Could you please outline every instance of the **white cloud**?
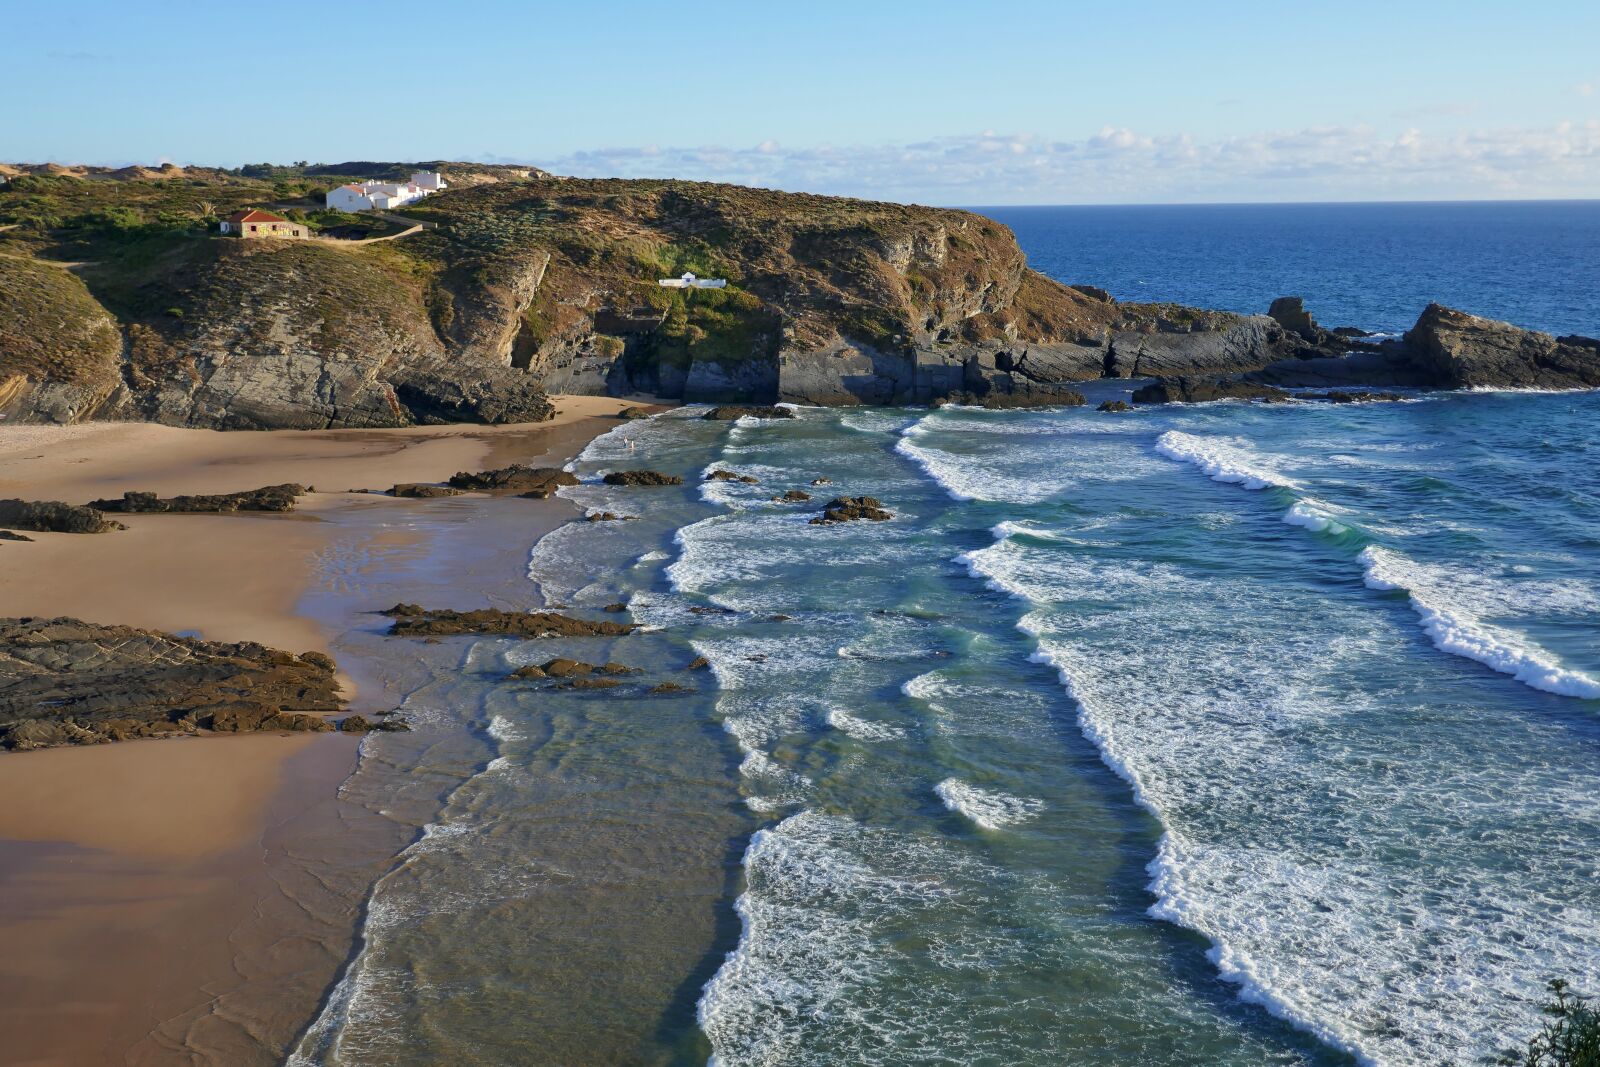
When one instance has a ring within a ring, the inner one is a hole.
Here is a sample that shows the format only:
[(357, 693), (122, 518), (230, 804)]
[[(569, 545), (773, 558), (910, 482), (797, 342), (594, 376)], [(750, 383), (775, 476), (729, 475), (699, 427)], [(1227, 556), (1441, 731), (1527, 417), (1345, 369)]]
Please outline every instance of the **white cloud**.
[(1416, 128), (1385, 135), (1368, 126), (1320, 126), (1201, 141), (1187, 134), (1153, 136), (1109, 125), (1090, 137), (1066, 141), (993, 131), (908, 144), (789, 147), (770, 140), (746, 149), (717, 146), (601, 149), (576, 153), (547, 164), (557, 172), (589, 177), (677, 177), (815, 192), (944, 203), (1066, 203), (1087, 202), (1595, 196), (1600, 189), (1600, 120), (1546, 127), (1506, 128), (1435, 134)]

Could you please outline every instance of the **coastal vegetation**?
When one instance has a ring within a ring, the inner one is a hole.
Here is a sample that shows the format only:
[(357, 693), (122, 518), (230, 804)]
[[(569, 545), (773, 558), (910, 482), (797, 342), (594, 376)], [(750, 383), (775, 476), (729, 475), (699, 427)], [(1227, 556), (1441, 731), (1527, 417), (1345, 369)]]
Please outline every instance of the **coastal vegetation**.
[(1555, 978), (1547, 984), (1551, 998), (1542, 1008), (1549, 1019), (1538, 1034), (1530, 1040), (1525, 1048), (1509, 1052), (1498, 1061), (1504, 1067), (1600, 1067), (1600, 1014), (1589, 998), (1576, 995), (1565, 980)]

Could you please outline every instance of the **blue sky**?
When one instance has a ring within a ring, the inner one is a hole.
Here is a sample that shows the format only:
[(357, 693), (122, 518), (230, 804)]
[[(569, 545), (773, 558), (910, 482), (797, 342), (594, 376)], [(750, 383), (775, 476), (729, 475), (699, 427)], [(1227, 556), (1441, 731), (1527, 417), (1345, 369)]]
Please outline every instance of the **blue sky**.
[(513, 3), (506, 0), (245, 5), (189, 0), (0, 0), (7, 87), (0, 95), (0, 155), (10, 160), (102, 163), (454, 158), (532, 162), (562, 173), (727, 180), (820, 192), (960, 204), (1600, 196), (1600, 2), (1235, 2), (806, 2)]

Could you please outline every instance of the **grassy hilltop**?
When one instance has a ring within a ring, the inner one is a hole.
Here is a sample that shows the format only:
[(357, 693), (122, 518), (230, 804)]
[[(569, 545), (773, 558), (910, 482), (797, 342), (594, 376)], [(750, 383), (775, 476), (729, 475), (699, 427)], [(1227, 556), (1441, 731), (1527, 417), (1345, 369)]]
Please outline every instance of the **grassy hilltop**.
[[(21, 419), (144, 418), (185, 425), (390, 425), (438, 419), (518, 417), (539, 386), (577, 391), (762, 399), (796, 391), (823, 402), (925, 398), (998, 382), (1011, 389), (1032, 346), (1046, 346), (1055, 362), (1047, 379), (1100, 374), (1115, 330), (1183, 333), (1231, 331), (1240, 317), (1171, 307), (1122, 305), (1033, 273), (1006, 227), (971, 213), (699, 183), (555, 178), (536, 169), (456, 164), (352, 163), (329, 166), (106, 170), (0, 166), (0, 359), (0, 403)], [(406, 177), (415, 166), (441, 169), (452, 188), (395, 213), (433, 226), (390, 242), (244, 241), (219, 237), (215, 221), (240, 208), (261, 206), (304, 222), (319, 237), (361, 238), (400, 232), (391, 222), (323, 210), (323, 193), (346, 180)], [(656, 281), (688, 271), (729, 280), (723, 290), (663, 290)]]

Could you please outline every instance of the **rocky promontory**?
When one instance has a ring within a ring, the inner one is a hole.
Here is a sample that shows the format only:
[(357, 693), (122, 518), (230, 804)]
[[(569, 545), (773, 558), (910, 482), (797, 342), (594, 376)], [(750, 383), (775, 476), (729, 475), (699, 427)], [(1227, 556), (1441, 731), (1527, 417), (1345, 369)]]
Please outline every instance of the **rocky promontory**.
[[(682, 181), (557, 179), (538, 170), (439, 164), (453, 188), (399, 210), (425, 228), (389, 242), (223, 239), (196, 202), (216, 213), (278, 199), (291, 184), (313, 225), (321, 192), (342, 180), (327, 167), (276, 183), (202, 171), (175, 201), (171, 182), (27, 171), (0, 188), (0, 414), (17, 423), (127, 418), (222, 429), (400, 426), (421, 423), (539, 421), (552, 413), (544, 392), (656, 396), (721, 404), (707, 418), (791, 417), (779, 404), (920, 404), (953, 399), (998, 408), (1074, 403), (1071, 383), (1102, 377), (1206, 380), (1242, 375), (1269, 387), (1569, 386), (1600, 381), (1600, 354), (1593, 339), (1541, 335), (1433, 305), (1404, 339), (1374, 343), (1355, 328), (1323, 329), (1298, 297), (1283, 297), (1258, 316), (1117, 299), (1094, 285), (1066, 285), (1031, 270), (1009, 229), (977, 213)], [(657, 281), (686, 271), (727, 280), (723, 289), (663, 289)]]

